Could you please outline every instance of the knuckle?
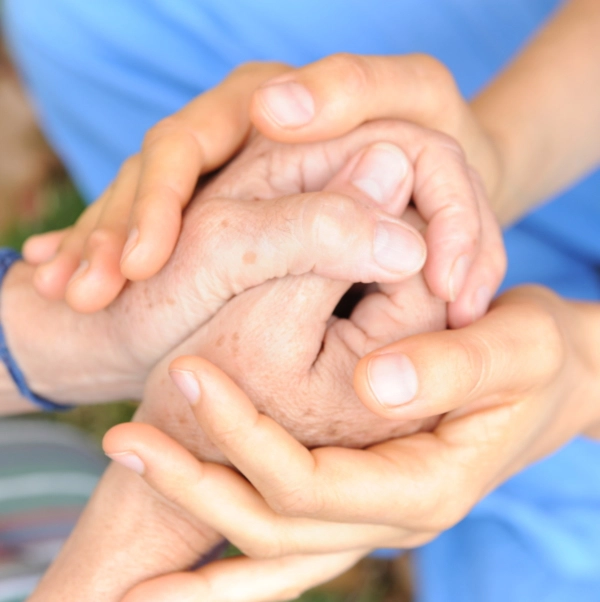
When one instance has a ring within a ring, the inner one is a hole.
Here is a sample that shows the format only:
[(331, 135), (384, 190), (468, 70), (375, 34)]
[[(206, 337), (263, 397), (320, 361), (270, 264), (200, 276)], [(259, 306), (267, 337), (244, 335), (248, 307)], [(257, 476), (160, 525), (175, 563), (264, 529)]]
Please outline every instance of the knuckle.
[(470, 168), (467, 163), (466, 155), (463, 148), (457, 140), (450, 135), (440, 131), (428, 131), (429, 140), (428, 141), (430, 148), (435, 151), (451, 157), (456, 163), (462, 167), (464, 175), (470, 178)]
[(280, 72), (291, 68), (288, 64), (278, 61), (262, 61), (254, 60), (245, 62), (235, 67), (227, 78), (228, 80), (232, 79), (236, 79), (240, 77), (244, 78), (249, 75), (253, 75), (258, 72), (263, 72), (266, 74)]
[(338, 53), (328, 57), (323, 60), (327, 70), (335, 74), (336, 79), (343, 82), (344, 90), (350, 95), (362, 94), (370, 90), (373, 83), (373, 72), (370, 66), (369, 60), (365, 57), (349, 53)]
[(284, 516), (295, 517), (303, 517), (319, 515), (323, 508), (323, 503), (311, 488), (302, 486), (289, 490), (281, 491), (275, 494), (269, 496), (267, 501), (270, 507), (277, 513)]
[[(136, 154), (129, 157), (123, 162), (119, 170), (118, 178), (126, 177), (133, 173), (138, 169), (139, 165), (139, 155)], [(114, 181), (110, 186), (111, 191), (114, 190)]]
[(423, 53), (413, 53), (410, 57), (414, 69), (419, 78), (431, 85), (438, 86), (454, 86), (454, 78), (448, 67), (438, 59), (431, 55)]
[(465, 487), (453, 487), (454, 494), (450, 495), (445, 491), (437, 490), (427, 497), (428, 501), (420, 505), (419, 512), (415, 519), (415, 524), (419, 530), (428, 532), (441, 533), (453, 527), (462, 520), (469, 510), (471, 505), (470, 501), (471, 497), (466, 493), (468, 490), (465, 483)]
[(457, 365), (456, 375), (458, 387), (464, 397), (468, 399), (477, 398), (491, 371), (490, 367), (494, 357), (491, 341), (487, 338), (471, 334), (471, 337), (457, 337), (453, 346), (452, 353)]
[(168, 143), (185, 148), (187, 152), (193, 153), (198, 152), (202, 153), (202, 148), (200, 142), (192, 129), (176, 113), (162, 120), (148, 130), (144, 137), (142, 145), (142, 152), (148, 154), (158, 147)]
[(87, 248), (92, 251), (102, 247), (116, 244), (119, 239), (119, 235), (114, 230), (107, 227), (98, 227), (89, 234), (86, 244)]
[(154, 146), (158, 141), (171, 134), (179, 127), (175, 116), (171, 115), (163, 119), (149, 129), (144, 136), (143, 140), (142, 147), (145, 150)]
[[(530, 303), (530, 315), (525, 314), (525, 319), (529, 318), (527, 323), (531, 329), (531, 339), (536, 341), (536, 364), (540, 378), (550, 378), (558, 372), (566, 361), (566, 350), (565, 341), (567, 336), (564, 330), (564, 325), (560, 323), (553, 311), (540, 311), (539, 305)], [(559, 299), (555, 294), (549, 291), (544, 291), (546, 295)]]
[(347, 247), (349, 236), (364, 217), (361, 213), (359, 206), (351, 197), (340, 194), (322, 194), (318, 195), (306, 195), (302, 202), (302, 222), (303, 235), (319, 249), (323, 250), (330, 249), (336, 252)]
[(451, 71), (446, 65), (434, 57), (426, 54), (417, 53), (411, 56), (414, 73), (422, 91), (422, 101), (425, 112), (441, 120), (437, 127), (441, 127), (446, 131), (454, 131), (457, 125), (456, 121), (460, 116), (459, 106), (461, 97)]

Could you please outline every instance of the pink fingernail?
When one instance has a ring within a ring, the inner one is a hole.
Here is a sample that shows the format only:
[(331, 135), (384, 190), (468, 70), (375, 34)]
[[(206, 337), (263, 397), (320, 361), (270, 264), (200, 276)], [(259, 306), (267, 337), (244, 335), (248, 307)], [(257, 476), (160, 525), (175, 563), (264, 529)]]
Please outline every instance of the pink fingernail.
[(69, 280), (67, 286), (68, 286), (73, 282), (79, 278), (84, 275), (84, 273), (88, 270), (89, 266), (89, 261), (85, 260), (83, 260), (80, 264), (76, 271), (73, 274)]
[(136, 472), (137, 474), (142, 475), (145, 471), (145, 466), (143, 462), (140, 457), (133, 453), (129, 452), (121, 452), (119, 453), (107, 454), (112, 460), (132, 471)]
[(193, 372), (184, 370), (171, 370), (169, 374), (174, 383), (191, 405), (196, 405), (200, 397), (200, 387), (198, 381)]
[(379, 403), (386, 408), (391, 408), (405, 404), (412, 400), (418, 393), (418, 378), (414, 367), (410, 359), (403, 354), (393, 353), (375, 356), (369, 361), (367, 369), (369, 384), (374, 395)]
[(123, 250), (120, 262), (122, 264), (137, 244), (139, 237), (139, 231), (137, 228), (133, 228), (129, 234)]
[(373, 244), (373, 254), (376, 261), (380, 266), (390, 271), (400, 273), (409, 273), (418, 271), (424, 264), (426, 256), (425, 246), (414, 232), (396, 223), (386, 220), (377, 222)]
[(464, 287), (471, 264), (471, 257), (465, 254), (457, 258), (451, 271), (449, 281), (449, 297), (451, 302), (454, 302)]
[(408, 163), (406, 157), (400, 148), (392, 144), (382, 142), (374, 145), (365, 152), (354, 169), (351, 178), (352, 184), (379, 204), (385, 204), (392, 200), (399, 187), (405, 178), (408, 171)]
[(302, 85), (295, 82), (285, 82), (265, 86), (257, 91), (272, 120), (282, 127), (299, 127), (307, 124), (313, 119), (315, 112), (314, 101), (308, 89)]
[(477, 289), (473, 297), (471, 309), (472, 320), (475, 321), (483, 316), (487, 311), (493, 295), (487, 286), (483, 285)]

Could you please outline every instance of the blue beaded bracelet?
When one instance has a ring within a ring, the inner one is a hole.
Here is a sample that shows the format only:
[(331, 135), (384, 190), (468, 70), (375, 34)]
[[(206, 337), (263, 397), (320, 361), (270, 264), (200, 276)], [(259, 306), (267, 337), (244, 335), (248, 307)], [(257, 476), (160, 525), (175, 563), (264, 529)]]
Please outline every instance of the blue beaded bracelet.
[[(71, 408), (71, 406), (58, 404), (52, 401), (37, 395), (29, 387), (25, 377), (8, 348), (3, 327), (0, 322), (0, 359), (5, 365), (8, 371), (21, 395), (45, 411), (63, 411)], [(6, 274), (12, 265), (17, 261), (21, 259), (21, 255), (12, 249), (8, 248), (0, 248), (0, 290)]]

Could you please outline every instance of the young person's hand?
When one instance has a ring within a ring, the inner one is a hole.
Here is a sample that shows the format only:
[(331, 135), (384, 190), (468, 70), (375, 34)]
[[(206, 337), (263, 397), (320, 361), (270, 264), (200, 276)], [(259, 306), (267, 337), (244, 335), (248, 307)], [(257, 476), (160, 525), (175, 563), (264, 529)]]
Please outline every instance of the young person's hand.
[[(331, 447), (308, 450), (269, 417), (260, 413), (234, 381), (205, 359), (183, 356), (170, 365), (171, 375), (191, 404), (192, 411), (207, 436), (240, 473), (224, 466), (201, 462), (163, 433), (147, 425), (122, 424), (106, 434), (104, 448), (114, 459), (137, 458), (137, 471), (159, 494), (227, 537), (249, 556), (231, 565), (226, 561), (190, 574), (164, 577), (142, 586), (126, 602), (140, 601), (139, 591), (151, 602), (163, 602), (167, 585), (181, 587), (190, 600), (238, 600), (237, 579), (228, 586), (225, 576), (230, 569), (249, 581), (247, 601), (269, 600), (302, 587), (291, 567), (298, 566), (306, 588), (319, 581), (318, 561), (307, 561), (305, 554), (322, 555), (341, 570), (373, 547), (409, 547), (421, 545), (462, 519), (475, 503), (515, 473), (552, 452), (578, 434), (590, 432), (599, 425), (600, 356), (596, 343), (600, 334), (600, 311), (597, 305), (568, 302), (541, 288), (522, 287), (502, 295), (484, 318), (462, 330), (417, 334), (369, 354), (359, 362), (354, 382), (361, 399), (380, 414), (395, 419), (416, 420), (446, 412), (431, 429), (360, 450)], [(277, 571), (281, 562), (286, 568), (283, 578)], [(252, 570), (260, 577), (261, 583), (253, 583)], [(374, 396), (383, 384), (384, 396)]]

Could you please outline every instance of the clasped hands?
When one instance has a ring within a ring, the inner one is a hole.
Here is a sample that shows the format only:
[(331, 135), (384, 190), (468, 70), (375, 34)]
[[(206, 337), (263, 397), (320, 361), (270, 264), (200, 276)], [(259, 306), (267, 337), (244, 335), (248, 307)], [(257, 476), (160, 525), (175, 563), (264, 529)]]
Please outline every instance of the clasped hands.
[[(203, 190), (186, 214), (184, 228), (170, 266), (184, 265), (199, 276), (182, 302), (185, 328), (199, 327), (191, 337), (170, 329), (170, 321), (150, 325), (150, 334), (181, 343), (152, 370), (137, 420), (154, 424), (184, 443), (193, 456), (159, 431), (138, 424), (118, 427), (105, 440), (106, 451), (139, 471), (153, 488), (178, 506), (159, 506), (178, 513), (198, 531), (198, 519), (255, 557), (285, 557), (275, 560), (244, 559), (211, 564), (199, 572), (160, 578), (133, 589), (126, 600), (163, 600), (175, 583), (189, 599), (235, 599), (235, 576), (243, 584), (242, 599), (266, 599), (301, 590), (340, 571), (375, 546), (418, 546), (460, 519), (479, 498), (520, 468), (555, 448), (589, 424), (590, 412), (568, 414), (566, 401), (587, 392), (573, 389), (583, 364), (566, 360), (571, 333), (582, 327), (574, 311), (546, 291), (527, 289), (504, 295), (485, 318), (462, 330), (423, 335), (416, 333), (445, 328), (446, 304), (431, 294), (420, 275), (405, 279), (421, 267), (416, 244), (408, 242), (416, 231), (379, 212), (401, 213), (412, 194), (444, 194), (444, 178), (432, 179), (415, 149), (414, 125), (382, 123), (361, 128), (347, 138), (324, 146), (329, 149), (311, 160), (306, 147), (282, 147), (272, 152), (257, 138), (239, 158)], [(394, 156), (386, 172), (399, 174), (397, 153), (388, 143), (396, 144), (410, 156), (400, 180), (374, 188), (377, 178), (351, 177), (357, 167), (369, 168), (371, 152)], [(383, 249), (371, 240), (379, 220), (403, 229), (402, 246), (413, 251), (413, 264), (398, 265), (398, 247), (389, 246), (383, 264), (374, 253)], [(348, 321), (331, 319), (332, 309), (352, 281), (385, 281), (359, 303)], [(156, 277), (163, 286), (135, 285), (116, 301), (157, 289), (164, 307), (180, 288), (182, 273), (168, 268)], [(449, 269), (442, 264), (425, 271), (429, 288), (447, 295)], [(493, 291), (502, 276), (503, 264), (491, 261), (483, 248), (480, 268)], [(170, 543), (176, 557), (169, 568), (189, 566), (193, 551), (182, 537)], [(223, 224), (222, 197), (244, 200), (235, 206), (245, 223)], [(220, 247), (238, 258), (236, 278), (210, 259)], [(473, 286), (466, 305), (454, 302), (456, 325), (470, 322)], [(329, 196), (292, 197), (273, 203), (274, 196), (324, 188)], [(227, 467), (198, 463), (195, 457), (229, 460), (252, 484)], [(334, 444), (368, 449), (320, 448), (310, 452), (280, 427), (310, 447)], [(175, 390), (165, 376), (169, 365), (184, 396)], [(314, 257), (307, 261), (305, 242), (312, 232)], [(265, 257), (274, 258), (265, 272), (253, 271)], [(356, 387), (362, 406), (349, 385), (356, 367)], [(461, 182), (471, 182), (471, 198), (477, 204), (468, 168)], [(283, 244), (268, 237), (269, 227), (282, 236)], [(170, 362), (183, 354), (198, 354), (207, 359), (185, 358)], [(153, 565), (143, 577), (167, 570)], [(404, 217), (420, 229), (418, 215)], [(541, 340), (546, 353), (541, 357), (536, 347)], [(351, 239), (342, 227), (352, 222)], [(418, 183), (436, 184), (423, 192)], [(195, 245), (199, 258), (189, 257)], [(218, 364), (227, 375), (205, 360)]]

